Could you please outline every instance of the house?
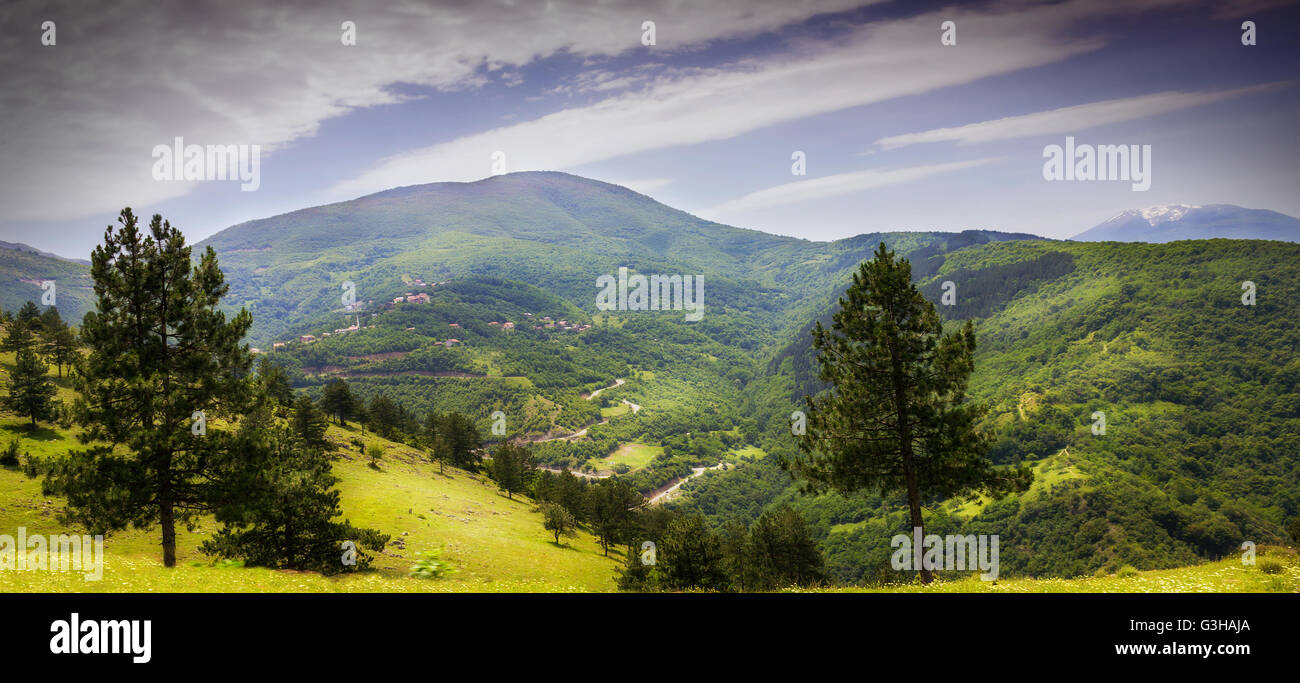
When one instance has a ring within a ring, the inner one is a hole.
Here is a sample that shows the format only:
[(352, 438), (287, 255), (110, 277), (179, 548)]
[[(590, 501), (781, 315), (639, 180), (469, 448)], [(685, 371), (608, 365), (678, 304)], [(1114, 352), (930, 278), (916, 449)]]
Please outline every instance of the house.
[(428, 293), (420, 293), (413, 295), (409, 295), (406, 297), (408, 303), (418, 303), (423, 304), (428, 303), (430, 299)]
[(515, 328), (515, 323), (511, 322), (506, 322), (501, 326), (505, 330), (511, 330)]
[(449, 325), (450, 327), (459, 329), (460, 327), (461, 326), (457, 323), (450, 323)]
[(443, 343), (445, 347), (450, 347), (456, 344), (460, 343), (460, 340), (452, 338), (454, 339), (449, 339), (444, 342)]
[(283, 342), (274, 342), (273, 345), (273, 350), (276, 349), (284, 348), (287, 344)]
[(300, 341), (304, 343), (313, 343), (318, 339), (313, 335), (304, 335), (300, 337)]
[(491, 321), (488, 325), (497, 326), (501, 324), (497, 321)]
[(405, 297), (395, 297), (393, 301), (394, 304), (401, 303), (405, 302)]
[(249, 348), (251, 354), (260, 354), (263, 352), (257, 347), (250, 347), (250, 350)]

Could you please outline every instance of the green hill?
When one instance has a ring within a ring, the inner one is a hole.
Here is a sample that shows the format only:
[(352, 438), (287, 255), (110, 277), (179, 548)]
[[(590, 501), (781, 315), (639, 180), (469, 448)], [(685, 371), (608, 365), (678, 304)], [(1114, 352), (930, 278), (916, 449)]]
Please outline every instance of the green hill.
[[(413, 449), (372, 435), (332, 425), (327, 436), (340, 447), (332, 468), (339, 478), (343, 513), (356, 524), (380, 529), (393, 537), (388, 547), (374, 558), (374, 571), (328, 577), (311, 573), (222, 566), (195, 550), (218, 526), (206, 517), (192, 533), (178, 528), (178, 566), (170, 570), (163, 567), (157, 529), (123, 531), (106, 537), (104, 579), (88, 582), (78, 572), (0, 571), (0, 592), (198, 592), (361, 591), (365, 592), (446, 591), (614, 591), (614, 570), (623, 559), (619, 550), (606, 559), (592, 536), (584, 532), (555, 546), (532, 502), (518, 496), (510, 500), (485, 476), (447, 467), (445, 475)], [(12, 535), (22, 526), (31, 534), (85, 533), (59, 523), (60, 497), (42, 495), (40, 480), (27, 477), (20, 469), (0, 467), (0, 531)], [(18, 436), (21, 452), (38, 457), (60, 457), (78, 445), (72, 430), (46, 425), (31, 433), (22, 418), (0, 411), (0, 446)], [(406, 574), (421, 552), (436, 550), (456, 571), (437, 580), (414, 579)], [(386, 448), (377, 471), (351, 442), (355, 439)], [(0, 356), (5, 374), (12, 370), (13, 353)], [(60, 383), (60, 400), (72, 399), (66, 380)]]
[[(209, 239), (232, 286), (226, 303), (255, 313), (250, 342), (287, 371), (295, 390), (316, 398), (328, 382), (343, 378), (363, 401), (385, 396), (400, 408), (390, 434), (415, 433), (429, 412), (459, 412), (474, 420), (488, 441), (529, 441), (538, 464), (601, 476), (616, 472), (645, 495), (672, 490), (665, 507), (703, 513), (712, 522), (753, 521), (765, 510), (788, 501), (809, 521), (834, 579), (843, 584), (899, 581), (888, 565), (890, 537), (906, 526), (900, 500), (868, 493), (802, 496), (779, 465), (796, 448), (788, 424), (805, 393), (820, 391), (807, 332), (815, 319), (827, 320), (852, 271), (882, 239), (913, 263), (913, 278), (950, 323), (974, 320), (979, 347), (970, 394), (990, 408), (982, 427), (995, 437), (990, 456), (1000, 465), (1029, 464), (1037, 477), (1027, 493), (998, 500), (927, 501), (930, 532), (1000, 534), (1003, 583), (1116, 575), (1129, 565), (1142, 573), (1226, 567), (1246, 540), (1265, 546), (1287, 542), (1285, 527), (1300, 515), (1300, 361), (1294, 302), (1300, 299), (1300, 244), (1222, 239), (1148, 244), (1062, 242), (991, 232), (876, 234), (819, 244), (705, 222), (620, 187), (558, 173), (519, 173), (480, 181), (409, 187), (235, 226)], [(564, 549), (548, 544), (531, 504), (505, 500), (485, 481), (460, 471), (444, 478), (398, 441), (381, 441), (391, 454), (377, 473), (347, 447), (334, 466), (342, 478), (343, 506), (354, 523), (391, 533), (396, 541), (373, 574), (340, 578), (200, 567), (162, 573), (151, 533), (114, 535), (109, 553), (139, 573), (112, 570), (120, 588), (199, 590), (230, 580), (237, 590), (517, 590), (612, 590), (615, 559), (602, 558), (585, 534)], [(702, 275), (707, 280), (705, 319), (687, 323), (678, 312), (602, 312), (594, 309), (595, 278), (621, 266), (642, 272)], [(55, 277), (65, 318), (79, 317), (91, 294), (84, 265), (0, 248), (5, 309), (39, 297), (39, 280)], [(0, 470), (0, 525), (47, 528), (60, 501), (40, 496), (38, 482)], [(404, 576), (416, 552), (439, 546), (459, 572), (441, 582), (413, 582)], [(65, 430), (51, 428), (24, 435), (23, 449), (56, 456), (75, 444)], [(1279, 578), (1242, 579), (1206, 569), (1231, 590), (1272, 590)], [(203, 562), (192, 550), (209, 528), (183, 543), (183, 561)], [(356, 283), (356, 305), (344, 307), (342, 283)], [(1255, 284), (1256, 305), (1242, 305), (1242, 282)], [(1073, 586), (1128, 587), (1100, 577)], [(506, 415), (504, 434), (490, 434), (497, 410)], [(360, 435), (332, 428), (331, 437), (343, 445)], [(0, 422), (5, 433), (21, 431), (17, 417)], [(1093, 434), (1098, 413), (1105, 413), (1106, 434)], [(942, 295), (955, 287), (956, 305), (943, 305)]]
[[(970, 393), (991, 408), (983, 426), (997, 436), (991, 455), (997, 464), (1034, 463), (1038, 481), (1028, 493), (996, 501), (931, 501), (934, 531), (1001, 534), (1003, 574), (1068, 577), (1115, 571), (1126, 563), (1142, 569), (1169, 568), (1234, 555), (1242, 542), (1282, 543), (1287, 537), (1284, 527), (1300, 513), (1300, 465), (1293, 448), (1300, 440), (1300, 331), (1293, 307), (1300, 293), (1300, 245), (1277, 242), (1213, 240), (1152, 245), (1037, 241), (992, 243), (950, 254), (940, 267), (918, 279), (923, 292), (938, 301), (944, 281), (956, 284), (957, 305), (938, 309), (951, 320), (974, 319), (979, 344)], [(750, 468), (711, 475), (686, 486), (686, 503), (720, 520), (730, 516), (750, 518), (772, 501), (792, 500), (818, 529), (829, 563), (840, 580), (887, 579), (888, 538), (906, 526), (899, 502), (872, 495), (798, 497), (775, 465), (765, 461)], [(789, 455), (794, 444), (785, 426), (804, 393), (818, 390), (809, 341), (801, 335), (770, 362), (771, 374), (752, 383), (750, 407), (770, 425), (765, 450)], [(1257, 284), (1256, 305), (1241, 303), (1245, 279)], [(1096, 411), (1105, 412), (1106, 434), (1092, 434)]]
[(27, 301), (42, 303), (44, 293), (43, 282), (52, 280), (55, 284), (55, 303), (64, 319), (73, 324), (78, 324), (85, 313), (93, 307), (94, 297), (89, 265), (31, 251), (0, 247), (0, 308), (6, 311), (15, 311)]
[[(796, 314), (803, 307), (822, 305), (829, 287), (842, 279), (883, 238), (905, 251), (948, 239), (943, 233), (899, 233), (868, 235), (831, 242), (812, 242), (708, 222), (617, 185), (557, 172), (525, 172), (498, 176), (471, 183), (441, 183), (397, 188), (345, 202), (316, 207), (233, 226), (197, 244), (215, 247), (232, 290), (226, 304), (248, 306), (256, 321), (251, 340), (257, 345), (297, 332), (312, 315), (343, 309), (342, 284), (354, 282), (358, 301), (384, 302), (408, 292), (411, 277), (428, 282), (478, 275), (521, 281), (544, 289), (594, 314), (596, 278), (624, 266), (641, 273), (704, 275), (709, 314), (729, 308), (747, 312), (771, 330), (802, 323)], [(1031, 235), (980, 233), (982, 239), (1034, 239)]]

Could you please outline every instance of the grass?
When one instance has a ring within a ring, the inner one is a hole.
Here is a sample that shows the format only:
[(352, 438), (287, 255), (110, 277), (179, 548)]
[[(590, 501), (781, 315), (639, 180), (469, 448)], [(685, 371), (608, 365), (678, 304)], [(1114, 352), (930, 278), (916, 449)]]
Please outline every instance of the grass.
[[(106, 537), (103, 580), (87, 582), (79, 572), (0, 571), (0, 592), (597, 592), (614, 590), (614, 571), (622, 559), (615, 553), (605, 559), (593, 538), (584, 531), (557, 547), (542, 527), (541, 517), (530, 500), (505, 498), (486, 477), (447, 467), (445, 476), (411, 449), (355, 430), (331, 426), (328, 437), (344, 446), (335, 465), (345, 516), (357, 525), (377, 528), (393, 536), (390, 545), (374, 559), (375, 570), (329, 578), (313, 573), (215, 565), (196, 548), (217, 526), (209, 519), (200, 519), (195, 530), (178, 529), (177, 568), (162, 567), (158, 529), (120, 531)], [(20, 526), (30, 534), (84, 533), (58, 522), (63, 499), (41, 495), (39, 480), (29, 479), (18, 470), (0, 468), (0, 534), (16, 535)], [(406, 576), (421, 553), (437, 548), (456, 571), (433, 581)], [(64, 453), (76, 440), (58, 429), (47, 429), (53, 438), (24, 439), (20, 448), (37, 456)], [(354, 438), (386, 448), (378, 470), (368, 467), (369, 459), (348, 442)], [(24, 433), (21, 419), (0, 420), (1, 431)]]
[(1171, 569), (1129, 572), (1109, 576), (1065, 579), (999, 579), (995, 582), (982, 581), (976, 574), (956, 580), (939, 580), (928, 586), (918, 583), (884, 587), (828, 589), (832, 592), (979, 593), (1247, 593), (1300, 592), (1300, 563), (1293, 552), (1275, 549), (1269, 557), (1283, 564), (1283, 570), (1275, 575), (1262, 571), (1263, 560), (1252, 566), (1243, 565), (1238, 556), (1201, 565)]
[(732, 461), (759, 460), (764, 458), (768, 455), (764, 450), (756, 446), (751, 445), (747, 445), (741, 448), (733, 450), (727, 460)]
[[(1024, 495), (1025, 500), (1048, 493), (1055, 484), (1074, 479), (1085, 479), (1086, 475), (1075, 466), (1067, 448), (1058, 453), (1037, 462), (1033, 467), (1034, 480), (1029, 489)], [(987, 496), (981, 496), (975, 500), (956, 500), (947, 504), (950, 512), (955, 515), (967, 519), (974, 517), (991, 501)]]
[(664, 451), (661, 446), (654, 446), (635, 443), (627, 443), (622, 445), (612, 453), (603, 458), (590, 460), (591, 464), (599, 471), (606, 471), (611, 470), (617, 465), (622, 464), (626, 465), (633, 471), (645, 467)]
[(621, 403), (613, 406), (599, 408), (602, 418), (610, 418), (619, 416), (630, 413), (631, 409), (629, 405)]

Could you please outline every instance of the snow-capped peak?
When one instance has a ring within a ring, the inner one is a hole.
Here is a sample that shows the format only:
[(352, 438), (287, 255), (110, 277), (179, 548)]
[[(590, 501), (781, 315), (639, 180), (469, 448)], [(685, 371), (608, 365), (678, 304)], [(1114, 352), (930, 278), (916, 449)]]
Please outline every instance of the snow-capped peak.
[(1152, 226), (1167, 222), (1176, 221), (1181, 219), (1193, 210), (1203, 208), (1199, 205), (1171, 204), (1135, 210), (1128, 210), (1116, 215), (1107, 222), (1112, 222), (1136, 217), (1140, 217)]

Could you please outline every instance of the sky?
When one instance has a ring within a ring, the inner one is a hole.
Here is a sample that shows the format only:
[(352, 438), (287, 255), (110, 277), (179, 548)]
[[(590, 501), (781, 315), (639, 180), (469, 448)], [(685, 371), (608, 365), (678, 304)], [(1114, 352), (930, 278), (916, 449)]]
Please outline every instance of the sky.
[[(628, 2), (168, 2), (6, 2), (0, 13), (0, 239), (84, 259), (124, 205), (143, 215), (161, 213), (195, 242), (241, 222), (411, 184), (475, 181), (501, 171), (558, 170), (620, 184), (708, 220), (813, 240), (829, 240), (875, 231), (993, 229), (1065, 239), (1128, 209), (1160, 205), (1227, 203), (1300, 215), (1300, 6), (1283, 1), (1063, 0), (930, 3), (923, 0), (647, 0)], [(1150, 188), (1137, 192), (1129, 182), (1045, 180), (1044, 150), (1069, 138), (1079, 145), (1150, 145)], [(168, 179), (158, 174), (159, 146), (171, 147), (178, 136), (186, 145), (259, 147), (257, 189), (226, 179)], [(1243, 45), (1244, 21), (1254, 22), (1254, 45)]]

